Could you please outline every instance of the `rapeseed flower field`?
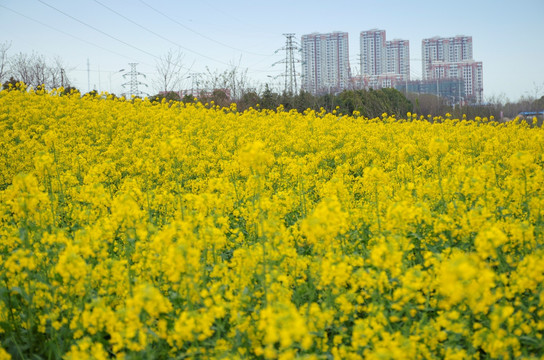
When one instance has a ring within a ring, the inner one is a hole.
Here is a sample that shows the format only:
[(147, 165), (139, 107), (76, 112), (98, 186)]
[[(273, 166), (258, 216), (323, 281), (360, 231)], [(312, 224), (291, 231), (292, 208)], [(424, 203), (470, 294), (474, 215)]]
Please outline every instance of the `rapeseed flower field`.
[(268, 359), (474, 359), (541, 358), (544, 354), (544, 131), (519, 121), (503, 124), (490, 119), (423, 118), (411, 113), (402, 120), (386, 114), (374, 119), (334, 113), (252, 109), (242, 112), (209, 104), (164, 103), (62, 94), (57, 92), (0, 91), (0, 359), (45, 358), (82, 359), (163, 359), (167, 358)]

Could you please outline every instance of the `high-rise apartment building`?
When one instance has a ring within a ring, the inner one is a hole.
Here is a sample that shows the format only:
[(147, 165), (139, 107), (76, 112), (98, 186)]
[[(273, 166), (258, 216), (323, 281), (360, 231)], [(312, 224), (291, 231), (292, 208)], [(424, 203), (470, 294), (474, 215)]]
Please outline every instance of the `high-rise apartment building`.
[(371, 29), (360, 33), (361, 68), (361, 76), (373, 76), (382, 74), (386, 72), (386, 37), (385, 30)]
[(425, 80), (433, 78), (430, 70), (432, 63), (437, 61), (448, 62), (459, 62), (473, 59), (472, 42), (472, 37), (468, 36), (458, 35), (458, 36), (446, 38), (436, 37), (424, 39), (422, 41), (422, 55), (423, 77)]
[(459, 35), (454, 37), (445, 38), (435, 37), (422, 40), (422, 67), (424, 80), (449, 79), (459, 79), (463, 80), (466, 99), (478, 103), (482, 102), (483, 98), (483, 69), (482, 62), (474, 61), (473, 56), (472, 37)]
[(302, 56), (302, 86), (304, 90), (313, 94), (340, 91), (348, 88), (350, 79), (349, 50), (348, 33), (344, 32), (335, 32), (323, 34), (315, 33), (302, 36), (301, 40)]
[(410, 70), (410, 62), (409, 41), (398, 39), (387, 42), (385, 30), (372, 29), (360, 32), (361, 70), (361, 86), (374, 88), (391, 87), (400, 82), (409, 80)]
[(480, 103), (483, 101), (483, 69), (482, 62), (478, 62), (471, 59), (457, 62), (448, 62), (436, 61), (431, 64), (430, 71), (432, 79), (459, 79), (463, 80), (464, 91), (466, 98), (472, 100), (473, 102)]
[(386, 41), (386, 72), (390, 74), (396, 74), (401, 75), (401, 79), (404, 81), (410, 80), (410, 61), (409, 42), (410, 41), (406, 40), (395, 39), (391, 41)]

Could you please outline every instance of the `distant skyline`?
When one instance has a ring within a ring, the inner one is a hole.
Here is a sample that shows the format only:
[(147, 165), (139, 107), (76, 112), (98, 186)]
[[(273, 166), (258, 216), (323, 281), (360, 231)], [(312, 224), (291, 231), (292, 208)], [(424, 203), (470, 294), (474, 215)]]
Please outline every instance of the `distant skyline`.
[[(483, 63), (484, 99), (503, 98), (516, 101), (523, 96), (544, 96), (544, 0), (524, 0), (509, 2), (460, 0), (453, 3), (437, 3), (433, 1), (388, 1), (368, 0), (355, 2), (342, 0), (332, 1), (294, 1), (255, 2), (235, 0), (227, 2), (214, 1), (128, 0), (109, 1), (103, 0), (0, 0), (0, 43), (11, 42), (10, 55), (35, 51), (50, 59), (60, 57), (67, 66), (67, 72), (74, 86), (85, 92), (89, 90), (87, 83), (87, 58), (91, 69), (90, 87), (121, 94), (123, 80), (118, 70), (129, 69), (128, 62), (138, 62), (138, 71), (146, 74), (150, 93), (157, 92), (152, 86), (156, 60), (173, 48), (185, 53), (184, 64), (192, 73), (205, 73), (206, 69), (222, 71), (233, 65), (248, 69), (248, 77), (256, 82), (282, 86), (282, 79), (276, 77), (286, 69), (283, 64), (271, 65), (283, 59), (284, 53), (279, 51), (285, 44), (283, 33), (295, 33), (298, 42), (304, 34), (340, 31), (349, 33), (349, 53), (351, 70), (354, 75), (359, 72), (359, 35), (361, 31), (376, 28), (386, 30), (388, 40), (405, 39), (410, 41), (411, 79), (421, 79), (421, 41), (425, 38), (461, 35), (473, 36), (473, 58)], [(185, 88), (191, 88), (191, 79), (186, 79)]]

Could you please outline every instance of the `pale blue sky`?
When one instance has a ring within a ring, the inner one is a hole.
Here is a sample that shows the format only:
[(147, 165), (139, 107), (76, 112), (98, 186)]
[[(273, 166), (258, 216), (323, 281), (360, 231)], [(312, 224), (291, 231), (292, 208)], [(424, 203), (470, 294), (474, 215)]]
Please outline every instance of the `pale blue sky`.
[[(421, 39), (435, 36), (469, 35), (473, 37), (473, 59), (483, 62), (484, 80), (484, 98), (505, 97), (516, 100), (525, 95), (544, 95), (544, 0), (493, 1), (461, 0), (449, 2), (427, 1), (343, 1), (235, 1), (109, 0), (0, 0), (0, 43), (11, 40), (10, 54), (36, 51), (49, 58), (60, 57), (65, 61), (74, 85), (87, 92), (87, 58), (91, 68), (91, 87), (121, 93), (122, 77), (116, 71), (128, 67), (128, 62), (137, 62), (139, 71), (147, 74), (150, 86), (154, 76), (156, 60), (171, 48), (178, 48), (185, 53), (185, 64), (193, 72), (205, 72), (206, 68), (222, 70), (233, 64), (248, 69), (248, 75), (257, 82), (282, 82), (268, 77), (280, 74), (284, 69), (281, 65), (271, 66), (283, 58), (284, 53), (275, 51), (285, 45), (284, 33), (295, 33), (298, 40), (304, 33), (342, 31), (349, 33), (351, 67), (354, 74), (359, 72), (359, 32), (377, 27), (386, 30), (387, 39), (401, 38), (410, 40), (412, 78), (421, 78)], [(124, 18), (103, 6), (122, 14)], [(63, 15), (52, 6), (70, 16)], [(185, 85), (190, 88), (190, 78)]]

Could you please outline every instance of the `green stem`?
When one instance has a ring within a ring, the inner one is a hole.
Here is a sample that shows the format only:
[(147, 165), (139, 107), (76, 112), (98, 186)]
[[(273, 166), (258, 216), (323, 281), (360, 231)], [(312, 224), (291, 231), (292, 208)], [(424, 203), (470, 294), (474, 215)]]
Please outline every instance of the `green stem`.
[(444, 193), (442, 183), (441, 166), (441, 156), (439, 156), (438, 159), (438, 172), (439, 188), (442, 202), (446, 201), (445, 200), (444, 197)]
[(375, 187), (375, 196), (376, 210), (378, 226), (378, 231), (381, 232), (381, 220), (379, 210), (379, 203), (378, 190), (378, 186), (376, 182)]

